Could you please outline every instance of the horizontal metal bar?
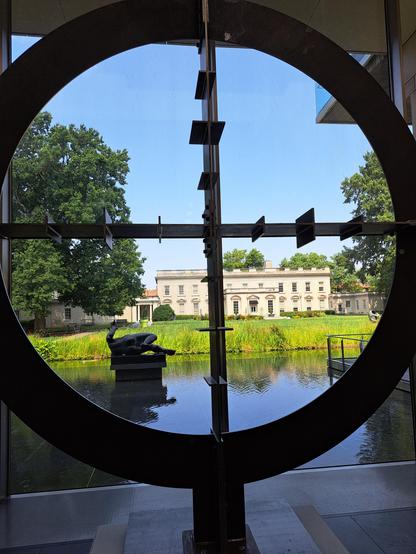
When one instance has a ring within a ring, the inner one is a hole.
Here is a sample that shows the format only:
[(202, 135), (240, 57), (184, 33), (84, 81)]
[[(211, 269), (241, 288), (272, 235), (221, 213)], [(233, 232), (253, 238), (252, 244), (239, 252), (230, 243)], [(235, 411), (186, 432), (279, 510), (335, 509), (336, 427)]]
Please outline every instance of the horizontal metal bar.
[(232, 331), (235, 329), (230, 327), (224, 327), (220, 326), (218, 327), (199, 328), (198, 327), (197, 331), (202, 332), (209, 332), (224, 331), (222, 332), (228, 331)]
[[(160, 238), (160, 226), (156, 224), (113, 223), (106, 225), (112, 234), (114, 239), (133, 238), (156, 239)], [(9, 239), (51, 239), (47, 233), (45, 224), (38, 224), (13, 223), (9, 224), (0, 224), (0, 236)], [(61, 235), (63, 239), (73, 238), (78, 239), (103, 239), (103, 224), (65, 224), (53, 223), (54, 230)], [(394, 234), (401, 231), (416, 231), (416, 227), (410, 222), (370, 222), (362, 224), (362, 232), (356, 236), (381, 236), (389, 234)], [(163, 224), (163, 239), (190, 238), (200, 239), (204, 238), (204, 224)], [(222, 238), (252, 238), (253, 223), (219, 224), (217, 231)], [(296, 237), (296, 223), (265, 223), (263, 237)], [(341, 229), (346, 223), (315, 223), (313, 225), (316, 236), (341, 236)]]
[[(142, 224), (115, 223), (107, 225), (114, 239), (133, 238), (150, 238), (159, 239), (161, 228), (159, 224)], [(103, 239), (103, 224), (60, 224), (54, 223), (54, 229), (65, 239), (73, 238), (78, 239)], [(50, 238), (46, 232), (45, 225), (39, 224), (0, 224), (0, 236), (7, 238), (14, 239), (24, 238), (27, 239), (45, 239)], [(163, 223), (163, 238), (203, 238), (203, 225), (199, 224), (192, 225), (168, 224)]]

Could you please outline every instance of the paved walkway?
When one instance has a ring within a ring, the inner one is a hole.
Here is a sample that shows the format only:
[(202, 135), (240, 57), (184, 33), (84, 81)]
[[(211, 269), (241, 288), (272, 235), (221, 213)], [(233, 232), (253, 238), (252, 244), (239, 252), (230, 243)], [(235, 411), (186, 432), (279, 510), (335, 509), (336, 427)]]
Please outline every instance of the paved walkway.
[[(283, 475), (245, 486), (247, 509), (251, 514), (257, 503), (274, 502), (280, 499), (292, 506), (313, 506), (349, 550), (356, 554), (387, 552), (404, 554), (416, 551), (416, 466), (414, 462), (394, 463), (292, 471)], [(19, 495), (0, 503), (0, 549), (36, 545), (62, 547), (58, 543), (68, 543), (72, 541), (92, 541), (98, 526), (113, 523), (126, 523), (131, 513), (153, 510), (160, 513), (160, 525), (163, 530), (163, 514), (170, 509), (192, 508), (191, 491), (182, 489), (172, 489), (141, 485), (128, 485), (85, 490)], [(53, 550), (42, 550), (38, 547), (29, 554), (53, 554)], [(69, 552), (79, 554), (76, 550), (56, 550), (57, 554)]]

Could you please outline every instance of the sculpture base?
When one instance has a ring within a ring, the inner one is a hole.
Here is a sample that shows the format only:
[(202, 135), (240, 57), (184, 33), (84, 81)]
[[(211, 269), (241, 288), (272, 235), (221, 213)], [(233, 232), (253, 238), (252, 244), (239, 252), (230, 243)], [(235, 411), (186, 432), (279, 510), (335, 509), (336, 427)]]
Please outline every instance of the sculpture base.
[[(183, 554), (218, 554), (218, 546), (216, 545), (205, 544), (199, 545), (195, 543), (192, 529), (182, 533), (183, 549)], [(227, 553), (231, 554), (235, 553), (240, 554), (243, 552), (246, 554), (260, 554), (260, 551), (257, 546), (254, 538), (248, 525), (246, 525), (246, 542), (240, 541), (230, 542), (228, 546)]]
[(166, 366), (166, 354), (143, 354), (140, 355), (112, 356), (110, 369), (115, 371), (116, 375), (116, 381), (146, 380), (151, 379), (162, 379), (162, 368)]

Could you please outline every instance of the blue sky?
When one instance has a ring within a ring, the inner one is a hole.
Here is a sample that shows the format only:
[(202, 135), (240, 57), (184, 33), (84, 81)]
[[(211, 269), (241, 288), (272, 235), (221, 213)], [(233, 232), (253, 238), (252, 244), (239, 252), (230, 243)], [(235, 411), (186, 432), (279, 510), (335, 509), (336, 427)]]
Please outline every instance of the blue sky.
[[(315, 120), (315, 85), (312, 80), (286, 64), (259, 52), (242, 49), (217, 49), (219, 116), (226, 124), (221, 144), (221, 179), (223, 222), (254, 222), (263, 214), (270, 223), (292, 221), (311, 207), (315, 207), (316, 221), (342, 221), (350, 218), (351, 206), (344, 205), (340, 187), (341, 180), (357, 172), (364, 153), (371, 148), (357, 125), (316, 125)], [(96, 128), (113, 149), (127, 148), (131, 159), (126, 197), (134, 222), (156, 223), (159, 214), (166, 223), (200, 223), (203, 209), (203, 193), (196, 190), (202, 167), (202, 148), (188, 144), (191, 120), (201, 118), (199, 101), (193, 100), (199, 61), (196, 47), (153, 45), (126, 52), (102, 63), (83, 74), (62, 90), (45, 108), (52, 113), (55, 122), (82, 124)], [(162, 241), (140, 240), (139, 247), (146, 259), (144, 282), (149, 288), (153, 286), (156, 269), (200, 268), (205, 266), (202, 241)], [(254, 245), (277, 266), (282, 258), (296, 252), (295, 239), (261, 239)], [(331, 255), (342, 248), (338, 239), (323, 238), (301, 249)], [(31, 37), (14, 37), (13, 53), (16, 58), (35, 41)], [(253, 247), (250, 240), (224, 240), (224, 250)]]

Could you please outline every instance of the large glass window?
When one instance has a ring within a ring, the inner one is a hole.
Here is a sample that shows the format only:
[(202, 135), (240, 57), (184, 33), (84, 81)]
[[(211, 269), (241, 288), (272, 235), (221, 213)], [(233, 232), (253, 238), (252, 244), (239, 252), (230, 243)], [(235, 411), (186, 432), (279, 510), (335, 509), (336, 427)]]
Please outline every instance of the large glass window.
[[(138, 241), (142, 292), (127, 298), (122, 313), (107, 302), (130, 268), (115, 276), (105, 264), (109, 252), (86, 241), (73, 242), (71, 248), (16, 244), (14, 254), (23, 261), (25, 248), (33, 248), (33, 260), (56, 260), (54, 295), (42, 334), (32, 311), (18, 310), (33, 343), (55, 371), (80, 393), (109, 410), (138, 423), (167, 431), (207, 433), (210, 428), (210, 398), (203, 376), (209, 372), (209, 337), (197, 330), (208, 324), (209, 308), (205, 258), (199, 241), (163, 240), (163, 223), (200, 223), (203, 194), (196, 186), (201, 170), (201, 151), (188, 145), (191, 120), (201, 120), (200, 105), (193, 100), (198, 64), (197, 50), (194, 46), (153, 45), (127, 52), (93, 68), (69, 85), (48, 104), (29, 145), (35, 149), (21, 149), (16, 155), (15, 219), (30, 217), (43, 222), (46, 212), (54, 211), (55, 192), (43, 197), (39, 173), (24, 181), (46, 128), (59, 144), (75, 144), (70, 133), (85, 131), (100, 144), (100, 159), (88, 166), (93, 181), (108, 151), (116, 167), (108, 166), (117, 199), (111, 217), (142, 223), (160, 223), (160, 241)], [(226, 275), (225, 314), (233, 330), (227, 336), (231, 430), (247, 428), (284, 416), (310, 401), (340, 378), (342, 373), (327, 375), (326, 335), (357, 330), (364, 337), (376, 328), (365, 313), (369, 303), (350, 297), (358, 312), (345, 318), (342, 301), (334, 300), (330, 311), (328, 294), (359, 293), (364, 285), (378, 294), (381, 308), (388, 292), (394, 259), (394, 240), (346, 241), (348, 252), (341, 254), (338, 239), (322, 238), (296, 253), (294, 239), (261, 238), (254, 249), (249, 239), (224, 239), (223, 252), (234, 252)], [(352, 197), (369, 181), (383, 182), (382, 172), (368, 142), (338, 101), (319, 85), (286, 64), (249, 49), (219, 48), (217, 78), (220, 118), (227, 121), (221, 145), (221, 198), (224, 222), (253, 222), (264, 214), (267, 222), (292, 221), (313, 206), (320, 221), (346, 221), (356, 214)], [(100, 472), (69, 457), (46, 443), (13, 415), (11, 429), (11, 492), (24, 492), (125, 483), (124, 479)], [(384, 15), (380, 4), (369, 13), (364, 5), (359, 14), (346, 2), (322, 3), (308, 7), (277, 1), (275, 7), (306, 22), (342, 46), (387, 89), (387, 77)], [(410, 392), (399, 387), (365, 425), (335, 449), (307, 465), (322, 466), (413, 459)], [(119, 335), (150, 331), (176, 352), (158, 382), (118, 383), (111, 371), (105, 339), (107, 329), (115, 316), (120, 322)], [(74, 217), (89, 223), (108, 202), (99, 189), (88, 189), (93, 199), (74, 188), (86, 177), (68, 169), (74, 191), (57, 210), (59, 221)], [(47, 9), (39, 7), (37, 34), (47, 33), (77, 14), (77, 7), (69, 14), (52, 1)], [(100, 274), (98, 258), (107, 271), (101, 297), (108, 296), (105, 310), (98, 302), (100, 295), (79, 293), (72, 304), (74, 284), (82, 278), (91, 289)], [(15, 2), (15, 32), (23, 34), (35, 31), (22, 3)], [(351, 361), (358, 357), (368, 339), (343, 344)], [(23, 36), (14, 37), (15, 58), (38, 39)], [(392, 210), (384, 188), (374, 221)], [(70, 161), (70, 152), (65, 152), (59, 161), (63, 172)], [(279, 292), (279, 311), (268, 296)], [(78, 262), (76, 273), (67, 271), (74, 256)], [(377, 255), (376, 264), (362, 255), (369, 251)], [(333, 356), (340, 359), (341, 345), (335, 343)], [(115, 248), (120, 265), (126, 250)], [(16, 274), (16, 285), (22, 287), (22, 279)], [(37, 201), (25, 206), (28, 197)]]

